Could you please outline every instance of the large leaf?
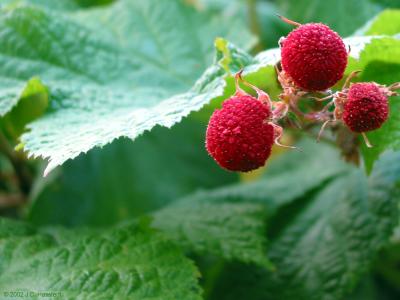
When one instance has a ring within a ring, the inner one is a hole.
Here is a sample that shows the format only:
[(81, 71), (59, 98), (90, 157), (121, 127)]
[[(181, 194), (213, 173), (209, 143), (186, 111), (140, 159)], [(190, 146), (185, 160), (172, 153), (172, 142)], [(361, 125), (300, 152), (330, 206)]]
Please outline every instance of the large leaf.
[[(180, 299), (201, 299), (197, 282), (198, 274), (193, 264), (169, 241), (160, 234), (150, 229), (144, 224), (129, 224), (100, 233), (85, 233), (81, 235), (76, 231), (69, 239), (56, 237), (57, 231), (53, 230), (52, 234), (41, 233), (26, 225), (0, 218), (0, 250), (2, 257), (0, 264), (0, 291), (3, 298), (6, 292), (27, 291), (31, 299), (43, 299), (34, 293), (45, 292), (53, 292), (61, 299), (136, 299), (140, 300), (149, 299), (171, 300)], [(65, 236), (66, 232), (61, 232), (61, 236)]]
[[(367, 178), (361, 170), (355, 169), (348, 174), (338, 177), (313, 197), (306, 198), (296, 207), (284, 211), (277, 217), (289, 216), (289, 219), (277, 228), (267, 254), (278, 270), (274, 273), (237, 266), (232, 266), (226, 270), (214, 293), (214, 299), (274, 299), (309, 299), (341, 299), (353, 288), (370, 266), (376, 254), (388, 241), (398, 221), (398, 201), (400, 194), (400, 153), (387, 153), (377, 164), (371, 176)], [(226, 285), (239, 288), (227, 289)], [(236, 274), (247, 274), (241, 277)]]
[(28, 219), (38, 225), (59, 224), (70, 226), (87, 225), (109, 225), (121, 220), (155, 210), (177, 199), (198, 189), (208, 189), (234, 182), (239, 178), (236, 174), (222, 170), (207, 154), (204, 146), (205, 122), (198, 122), (192, 117), (169, 129), (158, 127), (140, 137), (133, 143), (126, 139), (116, 141), (102, 149), (94, 149), (87, 154), (67, 163), (48, 178), (43, 179), (38, 185), (32, 198), (33, 203), (28, 214)]
[(212, 203), (192, 201), (182, 201), (177, 204), (172, 205), (155, 213), (155, 220), (154, 225), (162, 230), (167, 232), (174, 240), (188, 250), (201, 254), (214, 254), (228, 260), (236, 260), (247, 263), (254, 263), (262, 266), (271, 268), (271, 264), (267, 259), (265, 253), (266, 240), (265, 237), (265, 215), (262, 205), (242, 203), (235, 204), (231, 203)]
[[(96, 30), (108, 26), (98, 22), (95, 30), (91, 29), (92, 19), (88, 17), (88, 26), (82, 25), (83, 20), (74, 20), (57, 12), (51, 12), (32, 7), (3, 8), (0, 14), (0, 58), (2, 62), (0, 85), (9, 87), (1, 90), (1, 97), (6, 104), (2, 104), (1, 113), (7, 112), (18, 99), (25, 81), (36, 75), (49, 87), (51, 106), (45, 116), (29, 125), (30, 131), (22, 136), (23, 143), (32, 156), (41, 156), (50, 160), (46, 173), (65, 161), (96, 146), (102, 146), (121, 136), (134, 138), (158, 124), (169, 127), (194, 110), (198, 110), (213, 97), (222, 94), (224, 83), (221, 77), (216, 77), (219, 71), (217, 67), (211, 67), (198, 82), (194, 83), (209, 64), (213, 37), (220, 35), (226, 36), (232, 28), (241, 28), (234, 21), (221, 24), (214, 19), (200, 15), (179, 0), (153, 1), (120, 0), (114, 6), (94, 11), (94, 18), (101, 20), (110, 17), (108, 30)], [(244, 41), (243, 46), (248, 46), (252, 39), (242, 29), (237, 42)], [(207, 32), (206, 39), (200, 38), (202, 30)], [(114, 27), (116, 19), (122, 27)], [(110, 30), (115, 34), (111, 39)], [(120, 44), (127, 44), (126, 49)]]

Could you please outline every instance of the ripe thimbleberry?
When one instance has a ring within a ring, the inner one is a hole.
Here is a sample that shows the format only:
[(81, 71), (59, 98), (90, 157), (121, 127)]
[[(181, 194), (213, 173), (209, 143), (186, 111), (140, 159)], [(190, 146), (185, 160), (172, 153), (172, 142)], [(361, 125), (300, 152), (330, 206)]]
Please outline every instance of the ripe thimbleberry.
[[(239, 71), (235, 77), (236, 92), (233, 96), (223, 102), (222, 108), (215, 111), (211, 117), (207, 128), (206, 137), (206, 147), (208, 152), (216, 161), (221, 167), (233, 171), (247, 172), (263, 166), (270, 155), (273, 144), (288, 148), (297, 148), (292, 146), (282, 145), (279, 141), (283, 133), (283, 128), (274, 123), (285, 116), (288, 110), (288, 104), (281, 101), (271, 101), (269, 95), (255, 86), (241, 78), (242, 71)], [(239, 80), (246, 85), (255, 90), (258, 96), (257, 99), (249, 95), (239, 87)]]
[(281, 41), (281, 62), (284, 73), (299, 87), (308, 91), (320, 91), (328, 89), (337, 83), (343, 76), (347, 63), (348, 53), (341, 37), (327, 26), (320, 23), (311, 23), (302, 25), (286, 19), (282, 17), (284, 21), (299, 26)]
[(354, 71), (348, 77), (341, 91), (324, 98), (319, 99), (319, 101), (326, 100), (333, 97), (333, 101), (329, 102), (319, 114), (320, 117), (330, 114), (328, 108), (334, 105), (333, 119), (329, 118), (325, 121), (320, 131), (319, 137), (328, 123), (335, 122), (339, 120), (343, 121), (351, 131), (361, 134), (368, 148), (372, 146), (365, 133), (366, 132), (380, 128), (387, 119), (389, 114), (389, 108), (388, 97), (400, 95), (395, 91), (400, 89), (400, 83), (398, 82), (388, 86), (380, 85), (374, 82), (364, 82), (352, 84), (348, 89), (350, 82), (360, 71)]
[(387, 119), (389, 110), (388, 99), (386, 94), (380, 87), (380, 86), (374, 83), (355, 83), (350, 86), (347, 96), (347, 99), (344, 105), (343, 118), (344, 123), (353, 131), (359, 133), (370, 131), (380, 128)]
[[(270, 155), (274, 142), (279, 144), (278, 140), (282, 133), (282, 128), (270, 121), (275, 117), (272, 108), (272, 103), (269, 97), (266, 93), (241, 79), (241, 71), (235, 76), (236, 94), (223, 102), (222, 108), (217, 110), (212, 114), (207, 128), (206, 137), (206, 148), (209, 153), (221, 167), (233, 171), (247, 172), (263, 166)], [(258, 98), (249, 95), (239, 87), (239, 80), (254, 89), (258, 93)]]
[(216, 110), (211, 117), (208, 126), (206, 136), (206, 147), (209, 153), (221, 167), (233, 171), (240, 171), (245, 172), (253, 170), (263, 166), (270, 155), (274, 140), (274, 127), (266, 122), (271, 117), (271, 111), (269, 106), (253, 97), (248, 95), (236, 95), (226, 100), (223, 104), (222, 109)]

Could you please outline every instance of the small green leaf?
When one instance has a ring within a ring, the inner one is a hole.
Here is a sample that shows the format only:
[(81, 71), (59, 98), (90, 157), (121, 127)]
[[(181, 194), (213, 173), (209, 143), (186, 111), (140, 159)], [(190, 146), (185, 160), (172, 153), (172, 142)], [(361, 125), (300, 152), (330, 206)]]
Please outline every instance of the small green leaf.
[(368, 25), (365, 34), (368, 35), (395, 35), (400, 33), (400, 10), (389, 9), (382, 12), (371, 21)]
[(23, 133), (26, 125), (44, 114), (49, 104), (48, 90), (47, 89), (38, 78), (35, 77), (28, 81), (20, 96), (13, 99), (18, 100), (17, 104), (5, 115), (2, 121), (4, 127), (10, 135), (16, 139)]

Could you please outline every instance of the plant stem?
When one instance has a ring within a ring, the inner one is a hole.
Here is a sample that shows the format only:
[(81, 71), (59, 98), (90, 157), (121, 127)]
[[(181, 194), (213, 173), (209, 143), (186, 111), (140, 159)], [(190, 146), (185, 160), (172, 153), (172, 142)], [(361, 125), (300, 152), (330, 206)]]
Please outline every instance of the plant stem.
[(19, 187), (21, 191), (24, 195), (28, 195), (30, 191), (32, 184), (32, 176), (30, 170), (26, 164), (26, 160), (24, 159), (16, 153), (9, 143), (7, 139), (0, 129), (0, 151), (8, 158), (11, 163), (13, 167), (18, 180)]
[(20, 194), (0, 194), (0, 209), (8, 208), (17, 207), (21, 205), (26, 202), (26, 198), (24, 195)]

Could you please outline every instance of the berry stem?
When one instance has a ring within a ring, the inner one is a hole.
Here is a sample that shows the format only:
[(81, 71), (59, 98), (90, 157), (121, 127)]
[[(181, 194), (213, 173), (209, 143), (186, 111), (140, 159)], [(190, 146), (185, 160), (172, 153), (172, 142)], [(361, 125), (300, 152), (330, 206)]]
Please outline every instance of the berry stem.
[(285, 148), (296, 149), (294, 150), (303, 151), (299, 148), (294, 146), (284, 145), (279, 142), (281, 141), (279, 141), (282, 136), (283, 132), (283, 128), (280, 126), (271, 122), (267, 123), (274, 127), (274, 133), (275, 137), (274, 139), (274, 143), (278, 146)]
[[(400, 82), (397, 82), (392, 84), (387, 88), (391, 91), (394, 92), (396, 90), (400, 89)], [(396, 95), (398, 95), (398, 93), (393, 94)]]
[(236, 91), (235, 92), (235, 96), (244, 96), (249, 95), (243, 90), (242, 90), (239, 84), (239, 80), (241, 80), (241, 75), (243, 71), (243, 69), (240, 70), (240, 71), (235, 74), (235, 87)]
[(317, 142), (320, 142), (321, 138), (326, 127), (329, 123), (334, 123), (337, 121), (335, 120), (328, 120), (324, 122), (318, 134), (317, 138)]
[(368, 138), (364, 132), (361, 133), (361, 134), (367, 147), (370, 148), (374, 147), (373, 146), (370, 142)]
[(349, 87), (351, 80), (358, 76), (358, 75), (361, 71), (360, 70), (356, 70), (356, 71), (351, 72), (348, 76), (342, 88), (342, 90), (343, 90)]
[(310, 99), (314, 100), (318, 102), (322, 102), (330, 99), (334, 97), (334, 94), (331, 94), (331, 95), (321, 98), (315, 97), (311, 96), (313, 97), (308, 97), (308, 99)]
[(241, 75), (242, 75), (243, 70), (240, 71), (234, 76), (241, 80), (242, 83), (251, 88), (255, 90), (258, 96), (258, 100), (259, 100), (263, 103), (268, 104), (271, 108), (271, 100), (268, 94), (252, 84), (243, 79)]
[(286, 23), (290, 25), (296, 26), (297, 27), (302, 25), (302, 24), (289, 19), (285, 17), (278, 14), (277, 15), (278, 19), (279, 18)]

